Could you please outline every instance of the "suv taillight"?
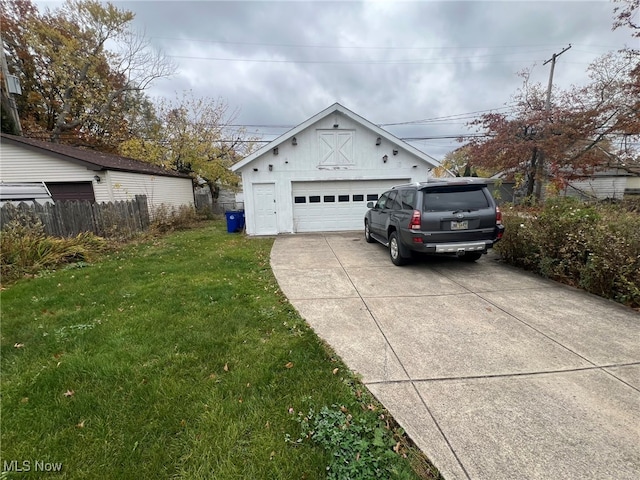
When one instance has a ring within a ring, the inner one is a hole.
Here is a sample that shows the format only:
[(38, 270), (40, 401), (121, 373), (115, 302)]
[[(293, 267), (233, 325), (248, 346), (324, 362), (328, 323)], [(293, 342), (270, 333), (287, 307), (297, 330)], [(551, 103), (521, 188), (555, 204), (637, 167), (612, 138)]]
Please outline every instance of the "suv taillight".
[(496, 223), (497, 225), (501, 225), (502, 223), (502, 214), (500, 209), (497, 205), (496, 207)]
[(496, 207), (496, 222), (497, 240), (499, 240), (503, 237), (504, 228), (502, 225), (502, 213), (499, 207), (497, 205)]
[(418, 210), (414, 210), (411, 219), (409, 223), (409, 229), (412, 230), (420, 230), (421, 226), (421, 212)]

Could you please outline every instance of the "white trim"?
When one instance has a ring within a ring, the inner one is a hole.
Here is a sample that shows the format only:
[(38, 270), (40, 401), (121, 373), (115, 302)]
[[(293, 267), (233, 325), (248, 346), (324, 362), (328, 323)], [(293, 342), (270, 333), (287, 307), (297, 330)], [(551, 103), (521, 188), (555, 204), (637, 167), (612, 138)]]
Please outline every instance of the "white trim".
[(337, 112), (342, 114), (349, 118), (353, 121), (371, 130), (381, 137), (394, 144), (397, 144), (398, 148), (402, 149), (416, 156), (432, 168), (440, 166), (439, 161), (396, 137), (390, 133), (351, 111), (338, 103), (336, 103), (315, 115), (282, 135), (245, 158), (231, 167), (232, 172), (236, 172), (242, 169), (264, 154), (295, 136), (313, 124), (324, 118)]

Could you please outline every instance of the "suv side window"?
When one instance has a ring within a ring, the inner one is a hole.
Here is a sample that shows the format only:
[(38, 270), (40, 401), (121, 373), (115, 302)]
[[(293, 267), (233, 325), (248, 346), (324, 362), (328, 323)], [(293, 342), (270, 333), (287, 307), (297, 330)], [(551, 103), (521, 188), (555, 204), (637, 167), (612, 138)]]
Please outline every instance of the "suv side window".
[(397, 193), (399, 192), (395, 191), (390, 191), (389, 194), (387, 202), (385, 208), (394, 210), (398, 210), (401, 209), (400, 203), (395, 199), (398, 197)]
[(400, 197), (403, 210), (414, 210), (416, 207), (416, 190), (412, 189), (402, 190)]
[(386, 206), (389, 195), (390, 192), (385, 192), (385, 193), (381, 195), (377, 202), (375, 206), (376, 209), (382, 209), (386, 208)]

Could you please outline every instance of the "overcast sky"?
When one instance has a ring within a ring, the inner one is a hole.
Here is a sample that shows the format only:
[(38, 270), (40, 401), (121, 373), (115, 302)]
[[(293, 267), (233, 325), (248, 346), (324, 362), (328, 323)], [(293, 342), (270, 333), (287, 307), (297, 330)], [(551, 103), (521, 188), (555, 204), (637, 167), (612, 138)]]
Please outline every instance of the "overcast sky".
[[(153, 97), (175, 97), (175, 92), (192, 89), (197, 97), (223, 98), (232, 109), (239, 109), (238, 124), (278, 126), (248, 128), (269, 140), (298, 124), (336, 102), (402, 138), (455, 135), (468, 132), (464, 124), (469, 113), (504, 108), (522, 83), (516, 72), (532, 68), (532, 79), (547, 85), (550, 66), (541, 64), (570, 44), (572, 48), (557, 59), (553, 85), (559, 89), (586, 82), (586, 66), (604, 52), (638, 44), (628, 29), (611, 30), (614, 4), (607, 0), (591, 1), (314, 1), (146, 1), (112, 2), (135, 13), (134, 28), (143, 30), (154, 46), (173, 58), (179, 69), (174, 77), (157, 81), (147, 92)], [(410, 144), (439, 159), (458, 145), (454, 139), (414, 141)], [(441, 118), (418, 125), (383, 126), (387, 124)]]

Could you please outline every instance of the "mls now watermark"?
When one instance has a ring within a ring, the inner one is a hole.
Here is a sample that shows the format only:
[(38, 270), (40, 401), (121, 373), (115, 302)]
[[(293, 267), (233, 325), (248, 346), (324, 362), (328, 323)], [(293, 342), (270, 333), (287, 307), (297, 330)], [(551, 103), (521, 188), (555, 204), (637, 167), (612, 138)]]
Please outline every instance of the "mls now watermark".
[(13, 460), (7, 461), (6, 459), (3, 463), (3, 472), (49, 472), (53, 473), (62, 471), (63, 466), (63, 462), (48, 462), (41, 460), (22, 460), (24, 461)]

